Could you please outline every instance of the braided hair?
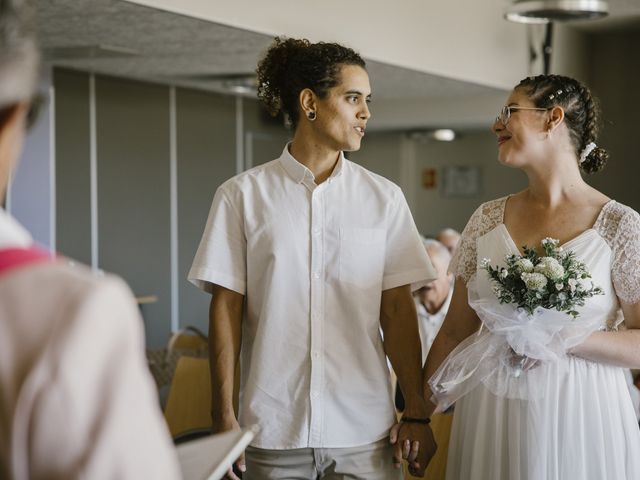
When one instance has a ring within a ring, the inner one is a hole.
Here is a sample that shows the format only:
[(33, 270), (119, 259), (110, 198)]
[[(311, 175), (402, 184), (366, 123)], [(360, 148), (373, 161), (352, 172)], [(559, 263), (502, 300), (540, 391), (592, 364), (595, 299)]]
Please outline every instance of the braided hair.
[(335, 43), (312, 43), (305, 39), (296, 39), (281, 37), (276, 38), (258, 65), (257, 71), (258, 83), (258, 96), (263, 102), (271, 115), (275, 116), (282, 112), (295, 130), (299, 117), (298, 99), (300, 92), (306, 88), (310, 89), (320, 98), (325, 98), (329, 90), (340, 82), (339, 69), (342, 65), (354, 65), (365, 68), (365, 62), (354, 50)]
[(551, 108), (558, 105), (564, 109), (565, 121), (569, 131), (571, 141), (578, 157), (584, 152), (588, 152), (584, 161), (580, 162), (580, 168), (586, 173), (591, 174), (602, 170), (607, 162), (609, 156), (608, 152), (600, 147), (585, 149), (595, 142), (598, 134), (599, 118), (599, 108), (589, 89), (579, 81), (569, 77), (558, 75), (539, 75), (523, 79), (516, 87), (525, 91), (536, 107), (541, 108)]

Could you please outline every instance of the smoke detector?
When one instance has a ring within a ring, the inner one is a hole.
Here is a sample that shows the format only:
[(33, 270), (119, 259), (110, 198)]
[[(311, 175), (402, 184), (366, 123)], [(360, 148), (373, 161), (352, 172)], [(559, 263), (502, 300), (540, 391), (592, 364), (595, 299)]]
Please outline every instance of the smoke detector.
[(599, 19), (608, 15), (609, 9), (607, 0), (514, 0), (512, 4), (506, 9), (504, 17), (508, 20), (521, 23), (548, 23), (552, 21), (562, 21), (585, 20)]

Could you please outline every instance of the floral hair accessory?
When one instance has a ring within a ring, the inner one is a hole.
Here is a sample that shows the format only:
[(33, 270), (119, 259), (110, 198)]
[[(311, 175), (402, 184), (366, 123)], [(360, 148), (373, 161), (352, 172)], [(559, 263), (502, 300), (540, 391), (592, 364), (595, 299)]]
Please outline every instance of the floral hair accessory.
[(581, 164), (586, 161), (587, 158), (590, 153), (596, 148), (596, 144), (594, 142), (590, 142), (585, 146), (580, 155), (579, 162)]

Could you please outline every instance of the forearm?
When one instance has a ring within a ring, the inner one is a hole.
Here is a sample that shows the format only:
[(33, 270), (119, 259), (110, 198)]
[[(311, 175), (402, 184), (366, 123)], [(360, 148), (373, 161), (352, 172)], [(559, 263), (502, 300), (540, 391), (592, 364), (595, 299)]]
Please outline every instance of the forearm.
[(436, 406), (430, 400), (433, 394), (429, 385), (429, 380), (446, 359), (453, 349), (462, 341), (459, 336), (455, 335), (443, 328), (441, 328), (430, 349), (423, 370), (423, 379), (424, 397), (428, 400), (429, 407), (432, 411)]
[(428, 412), (421, 388), (422, 383), (421, 362), (422, 358), (415, 305), (412, 299), (409, 286), (405, 286), (399, 291), (383, 300), (381, 311), (381, 321), (384, 337), (384, 349), (396, 374), (405, 399), (405, 416), (425, 418)]
[(241, 341), (242, 297), (235, 298), (236, 293), (226, 290), (222, 290), (218, 287), (214, 290), (209, 315), (209, 349), (211, 392), (211, 413), (214, 426), (235, 417), (234, 404), (233, 406), (235, 369), (239, 358)]
[[(429, 400), (433, 394), (428, 383), (429, 380), (454, 349), (464, 340), (471, 335), (476, 333), (480, 327), (481, 323), (475, 312), (468, 304), (466, 285), (462, 279), (457, 279), (454, 288), (451, 304), (444, 321), (431, 347), (424, 367), (423, 380), (424, 397)], [(429, 402), (429, 407), (433, 410), (436, 406)]]
[(611, 332), (595, 332), (591, 335), (581, 344), (571, 349), (570, 353), (574, 355), (589, 360), (629, 368), (640, 368), (640, 330), (636, 329)]

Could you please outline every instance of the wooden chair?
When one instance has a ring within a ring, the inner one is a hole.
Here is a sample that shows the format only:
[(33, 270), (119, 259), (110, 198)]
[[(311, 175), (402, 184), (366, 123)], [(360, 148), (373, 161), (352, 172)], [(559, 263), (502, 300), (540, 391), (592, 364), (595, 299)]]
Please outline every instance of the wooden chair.
[(173, 378), (164, 414), (171, 434), (174, 438), (193, 430), (211, 428), (210, 408), (211, 404), (211, 394), (209, 370), (209, 363), (207, 358), (200, 358), (183, 356), (179, 358)]

